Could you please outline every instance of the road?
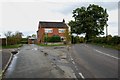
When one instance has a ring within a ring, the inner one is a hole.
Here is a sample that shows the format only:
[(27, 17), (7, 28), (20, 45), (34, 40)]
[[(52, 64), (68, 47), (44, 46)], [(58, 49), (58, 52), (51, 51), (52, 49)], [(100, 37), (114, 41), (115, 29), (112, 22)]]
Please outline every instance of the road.
[[(18, 54), (14, 55), (14, 57), (11, 64), (7, 70), (5, 74), (4, 78), (77, 78), (84, 78), (82, 79), (89, 78), (118, 78), (118, 62), (119, 58), (118, 57), (118, 52), (119, 51), (106, 48), (88, 44), (76, 44), (74, 45), (68, 49), (69, 51), (68, 53), (66, 47), (51, 47), (47, 48), (43, 47), (40, 47), (36, 45), (24, 45), (18, 52)], [(43, 53), (48, 53), (48, 56), (44, 56), (46, 55)], [(64, 58), (68, 57), (67, 58), (67, 59)], [(58, 67), (55, 67), (56, 66)]]
[(69, 49), (72, 51), (71, 55), (71, 59), (73, 59), (73, 64), (76, 68), (76, 72), (80, 75), (83, 77), (81, 78), (118, 78), (118, 59), (119, 61), (118, 55), (118, 51), (116, 50), (114, 50), (98, 46), (87, 44), (76, 44), (71, 47), (73, 49)]
[[(56, 60), (51, 58), (53, 54), (60, 55), (56, 52), (58, 52), (58, 50), (54, 50), (53, 48), (53, 50), (49, 49), (32, 44), (30, 45), (25, 45), (22, 47), (20, 49), (16, 55), (14, 55), (14, 57), (12, 61), (10, 66), (8, 68), (4, 75), (4, 78), (65, 78), (74, 77), (74, 74), (73, 76), (72, 71), (70, 67), (62, 66), (59, 67), (54, 61), (54, 63), (49, 59)], [(66, 69), (63, 72), (62, 68)], [(54, 53), (50, 51), (54, 51), (56, 53)], [(71, 73), (72, 74), (67, 74), (67, 73)], [(46, 57), (45, 55), (46, 52)], [(61, 62), (60, 59), (59, 61)], [(54, 56), (55, 58), (55, 55)]]

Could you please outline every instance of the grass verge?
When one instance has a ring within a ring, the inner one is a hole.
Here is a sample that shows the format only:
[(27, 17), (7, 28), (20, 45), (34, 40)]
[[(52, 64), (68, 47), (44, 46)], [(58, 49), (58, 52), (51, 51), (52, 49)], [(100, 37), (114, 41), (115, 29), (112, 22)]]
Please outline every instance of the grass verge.
[(91, 44), (100, 46), (104, 47), (103, 46), (107, 48), (112, 48), (113, 49), (120, 50), (120, 45), (114, 45), (102, 44), (95, 43), (91, 43)]
[(12, 48), (18, 48), (22, 46), (22, 44), (16, 44), (14, 45), (2, 46), (3, 50), (5, 47), (5, 49)]

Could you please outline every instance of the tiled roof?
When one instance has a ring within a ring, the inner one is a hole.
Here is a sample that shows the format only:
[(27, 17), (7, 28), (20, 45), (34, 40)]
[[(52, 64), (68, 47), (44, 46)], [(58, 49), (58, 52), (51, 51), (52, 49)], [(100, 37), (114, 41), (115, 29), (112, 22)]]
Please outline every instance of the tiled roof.
[(49, 28), (63, 28), (68, 26), (63, 22), (46, 22), (40, 21), (39, 24), (40, 27)]

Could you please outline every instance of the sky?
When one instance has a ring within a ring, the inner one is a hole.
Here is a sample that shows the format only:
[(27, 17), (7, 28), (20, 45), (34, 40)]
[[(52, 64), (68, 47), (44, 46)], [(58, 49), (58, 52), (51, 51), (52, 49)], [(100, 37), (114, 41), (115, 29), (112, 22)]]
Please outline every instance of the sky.
[(29, 36), (33, 34), (36, 34), (36, 32), (38, 29), (38, 25), (39, 21), (56, 21), (61, 22), (64, 18), (65, 20), (65, 22), (68, 23), (69, 21), (75, 19), (72, 16), (72, 11), (77, 8), (80, 7), (84, 6), (87, 7), (90, 5), (88, 4), (94, 4), (99, 5), (105, 9), (106, 7), (109, 16), (108, 19), (108, 34), (114, 35), (118, 35), (118, 1), (120, 0), (104, 0), (104, 3), (102, 0), (96, 1), (98, 0), (1, 0), (0, 5), (0, 37), (5, 37), (4, 34), (5, 33), (8, 31), (12, 31), (13, 33), (17, 31), (19, 31), (23, 33), (24, 35), (24, 37)]

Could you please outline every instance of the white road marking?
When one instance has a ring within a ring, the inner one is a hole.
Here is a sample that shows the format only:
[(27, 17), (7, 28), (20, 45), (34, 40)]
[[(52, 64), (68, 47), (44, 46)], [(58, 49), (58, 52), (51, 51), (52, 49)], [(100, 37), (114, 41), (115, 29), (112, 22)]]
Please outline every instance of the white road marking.
[(108, 54), (95, 49), (94, 50), (96, 51), (107, 56), (117, 59), (119, 59), (119, 58)]
[(84, 79), (86, 78), (81, 74), (83, 73), (79, 73), (80, 76)]
[(1, 49), (0, 51), (2, 51)]

